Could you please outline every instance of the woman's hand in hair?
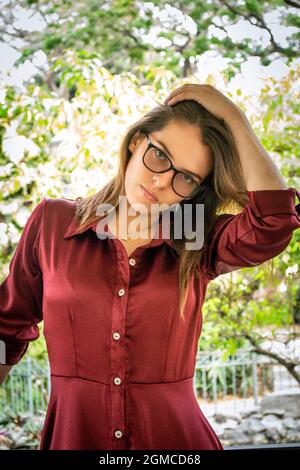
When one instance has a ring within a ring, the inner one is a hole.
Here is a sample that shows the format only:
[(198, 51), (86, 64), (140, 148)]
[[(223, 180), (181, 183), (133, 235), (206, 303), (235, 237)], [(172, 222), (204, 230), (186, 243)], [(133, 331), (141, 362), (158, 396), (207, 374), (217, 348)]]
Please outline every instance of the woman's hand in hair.
[(207, 109), (210, 112), (220, 118), (226, 120), (238, 117), (244, 114), (242, 110), (232, 101), (211, 85), (207, 84), (199, 85), (201, 84), (184, 84), (172, 92), (169, 95), (164, 102), (164, 104), (171, 106), (179, 101), (186, 100), (193, 100), (197, 102)]

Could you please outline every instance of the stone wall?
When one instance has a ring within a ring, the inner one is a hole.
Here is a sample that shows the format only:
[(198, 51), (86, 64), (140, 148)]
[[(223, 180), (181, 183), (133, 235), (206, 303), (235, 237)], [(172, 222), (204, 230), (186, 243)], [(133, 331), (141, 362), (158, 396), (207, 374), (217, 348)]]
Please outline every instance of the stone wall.
[(236, 413), (216, 413), (207, 418), (224, 446), (239, 445), (251, 445), (300, 442), (300, 389), (276, 392), (262, 398), (259, 405), (247, 410)]

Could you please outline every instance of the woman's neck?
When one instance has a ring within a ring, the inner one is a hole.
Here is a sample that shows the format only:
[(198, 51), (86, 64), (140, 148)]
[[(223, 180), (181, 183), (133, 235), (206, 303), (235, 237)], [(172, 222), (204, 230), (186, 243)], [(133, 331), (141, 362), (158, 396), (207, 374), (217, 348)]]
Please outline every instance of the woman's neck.
[[(127, 235), (131, 235), (133, 238), (145, 240), (150, 240), (153, 238), (156, 225), (158, 220), (158, 216), (153, 217), (155, 220), (151, 222), (151, 217), (149, 217), (149, 214), (140, 214), (133, 216), (126, 214), (121, 214), (120, 216), (118, 206), (109, 220), (108, 225), (111, 232), (118, 238), (125, 233)], [(135, 222), (134, 224), (135, 219), (139, 219)], [(151, 227), (153, 232), (151, 232)]]

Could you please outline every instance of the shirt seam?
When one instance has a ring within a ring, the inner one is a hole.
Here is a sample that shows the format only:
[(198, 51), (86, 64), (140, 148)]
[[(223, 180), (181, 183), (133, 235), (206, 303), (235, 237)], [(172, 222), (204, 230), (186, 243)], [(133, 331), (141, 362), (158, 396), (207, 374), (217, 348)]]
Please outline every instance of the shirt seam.
[(36, 244), (37, 246), (37, 258), (40, 270), (42, 271), (40, 259), (41, 261), (40, 245), (40, 240), (41, 230), (44, 219), (44, 213), (45, 207), (47, 200), (45, 197), (44, 200), (45, 201), (42, 206), (42, 212), (39, 225), (38, 233), (35, 240), (34, 244), (34, 248)]

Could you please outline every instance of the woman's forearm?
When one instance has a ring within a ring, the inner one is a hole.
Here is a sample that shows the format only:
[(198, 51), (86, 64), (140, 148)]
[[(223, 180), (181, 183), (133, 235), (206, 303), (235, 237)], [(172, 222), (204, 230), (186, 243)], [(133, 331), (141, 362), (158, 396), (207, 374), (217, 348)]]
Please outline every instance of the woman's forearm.
[(234, 137), (238, 150), (248, 191), (271, 189), (287, 189), (285, 182), (277, 167), (260, 142), (245, 114), (242, 112), (233, 115), (226, 121), (229, 125), (231, 131)]

